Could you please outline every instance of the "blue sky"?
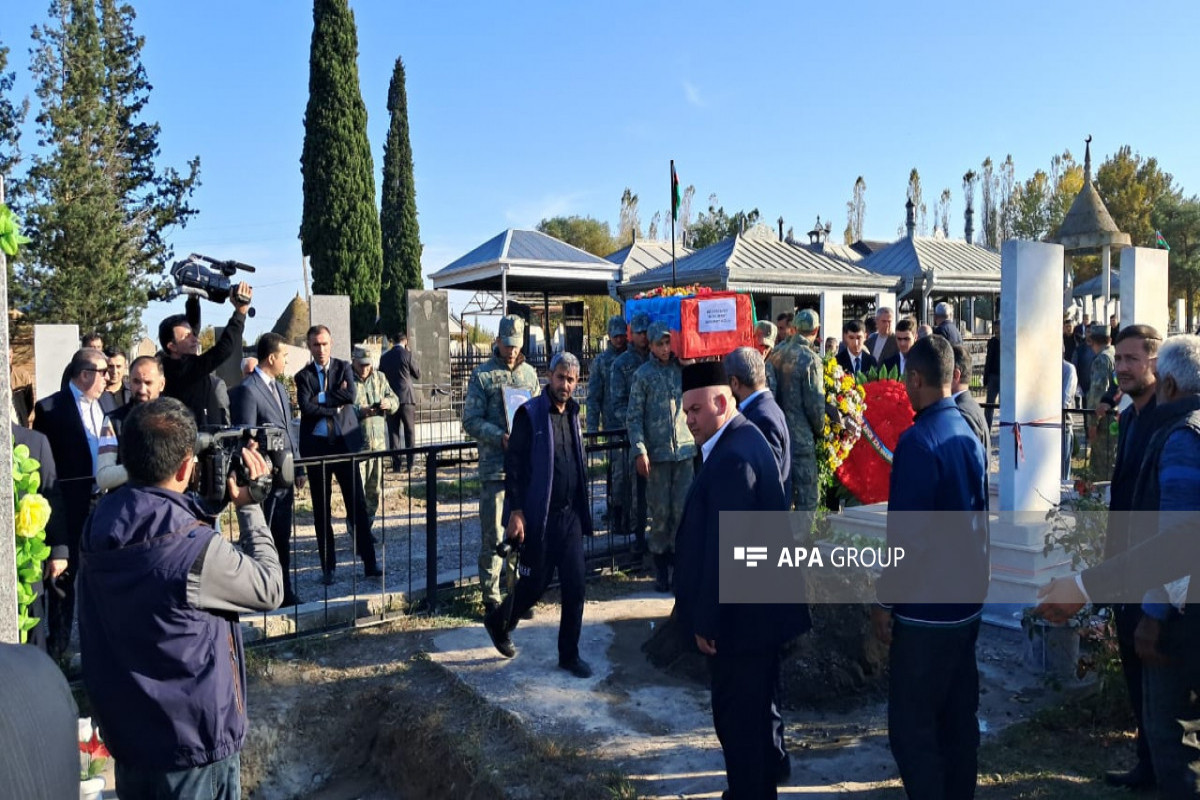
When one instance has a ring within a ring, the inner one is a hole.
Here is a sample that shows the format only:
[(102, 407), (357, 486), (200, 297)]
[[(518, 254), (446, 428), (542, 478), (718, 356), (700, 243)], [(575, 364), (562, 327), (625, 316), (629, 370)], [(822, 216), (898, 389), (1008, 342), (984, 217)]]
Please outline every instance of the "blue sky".
[[(1200, 28), (1200, 3), (1045, 2), (671, 3), (458, 2), (454, 4), (355, 0), (361, 85), (378, 173), (387, 126), (386, 94), (396, 56), (405, 61), (424, 271), (428, 275), (507, 227), (534, 227), (544, 216), (586, 214), (616, 224), (621, 193), (627, 186), (640, 196), (643, 225), (668, 202), (668, 159), (675, 158), (682, 183), (696, 185), (695, 212), (715, 193), (726, 210), (758, 207), (764, 219), (807, 231), (819, 213), (840, 234), (855, 177), (865, 176), (867, 238), (893, 239), (902, 222), (908, 171), (919, 168), (929, 209), (944, 186), (953, 192), (952, 234), (962, 235), (962, 174), (990, 155), (998, 162), (1011, 152), (1021, 179), (1066, 148), (1082, 160), (1083, 138), (1092, 133), (1096, 163), (1125, 143), (1159, 161), (1189, 193), (1200, 191), (1200, 169), (1195, 148), (1200, 92), (1193, 39)], [(301, 153), (312, 19), (311, 3), (295, 0), (176, 2), (135, 2), (153, 92), (146, 116), (161, 123), (162, 164), (181, 166), (193, 154), (201, 157), (200, 215), (171, 238), (179, 255), (194, 251), (255, 264), (257, 318), (247, 328), (250, 337), (268, 328), (300, 286)], [(46, 0), (7, 0), (0, 30), (22, 93), (31, 95), (27, 31), (46, 17)], [(174, 308), (155, 302), (142, 318), (148, 330)], [(36, 144), (31, 125), (22, 143), (26, 153)], [(224, 318), (212, 307), (205, 320)]]

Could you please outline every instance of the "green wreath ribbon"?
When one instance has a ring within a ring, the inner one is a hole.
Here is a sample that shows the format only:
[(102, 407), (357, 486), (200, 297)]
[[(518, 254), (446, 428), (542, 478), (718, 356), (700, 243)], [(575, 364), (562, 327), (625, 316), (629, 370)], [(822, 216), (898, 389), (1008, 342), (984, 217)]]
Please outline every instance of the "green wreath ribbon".
[(5, 204), (0, 203), (0, 251), (9, 256), (16, 256), (19, 246), (30, 242), (31, 240), (20, 233), (15, 216)]

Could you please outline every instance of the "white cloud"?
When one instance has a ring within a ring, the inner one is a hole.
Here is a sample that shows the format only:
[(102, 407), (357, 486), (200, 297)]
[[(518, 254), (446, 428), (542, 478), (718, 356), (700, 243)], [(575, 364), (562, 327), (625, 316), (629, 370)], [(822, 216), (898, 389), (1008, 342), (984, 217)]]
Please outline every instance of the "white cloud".
[(685, 80), (682, 85), (687, 102), (693, 106), (698, 108), (702, 108), (706, 107), (706, 103), (701, 96), (699, 88), (689, 81)]

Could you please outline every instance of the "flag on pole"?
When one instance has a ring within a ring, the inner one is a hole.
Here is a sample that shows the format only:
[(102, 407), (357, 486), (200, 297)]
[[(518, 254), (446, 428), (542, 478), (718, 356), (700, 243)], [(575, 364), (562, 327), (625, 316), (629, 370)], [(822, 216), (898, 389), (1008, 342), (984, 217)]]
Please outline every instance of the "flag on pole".
[(671, 199), (672, 221), (678, 221), (678, 212), (681, 201), (680, 187), (678, 177), (672, 159), (671, 164)]
[(1156, 236), (1156, 246), (1160, 247), (1170, 252), (1170, 247), (1160, 231), (1156, 230), (1155, 232)]

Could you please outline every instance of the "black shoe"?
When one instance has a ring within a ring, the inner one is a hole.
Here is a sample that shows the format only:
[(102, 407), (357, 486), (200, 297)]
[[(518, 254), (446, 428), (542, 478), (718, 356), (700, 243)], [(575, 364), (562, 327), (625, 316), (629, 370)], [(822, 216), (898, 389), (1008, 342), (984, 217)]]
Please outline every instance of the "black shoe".
[(654, 587), (657, 592), (666, 593), (670, 591), (669, 576), (669, 563), (668, 556), (664, 554), (654, 554), (654, 560), (656, 571), (656, 578)]
[(777, 762), (775, 777), (775, 781), (776, 785), (784, 784), (790, 780), (792, 771), (790, 755), (786, 755)]
[(383, 571), (377, 566), (364, 568), (364, 578), (381, 578), (383, 575)]
[(485, 620), (490, 614), (495, 612), (500, 605), (494, 601), (484, 601), (483, 606), (483, 616)]
[(1156, 787), (1156, 780), (1152, 766), (1144, 762), (1139, 762), (1133, 769), (1126, 771), (1110, 771), (1105, 774), (1105, 783), (1110, 786), (1119, 787), (1135, 790), (1147, 790)]
[(321, 583), (326, 586), (330, 586), (334, 584), (334, 569), (327, 569), (322, 571)]
[(589, 678), (593, 676), (593, 670), (587, 662), (580, 658), (576, 658), (573, 662), (563, 662), (561, 659), (558, 664), (559, 668), (563, 669), (569, 672), (574, 676), (581, 679)]
[(519, 619), (528, 621), (533, 619), (534, 615), (533, 609), (531, 608), (525, 611), (519, 615)]
[(499, 608), (485, 616), (484, 626), (493, 644), (499, 653), (506, 658), (513, 658), (517, 652), (505, 627), (504, 622), (500, 619)]
[(299, 605), (302, 602), (297, 594), (289, 588), (285, 593), (280, 607), (287, 607)]

